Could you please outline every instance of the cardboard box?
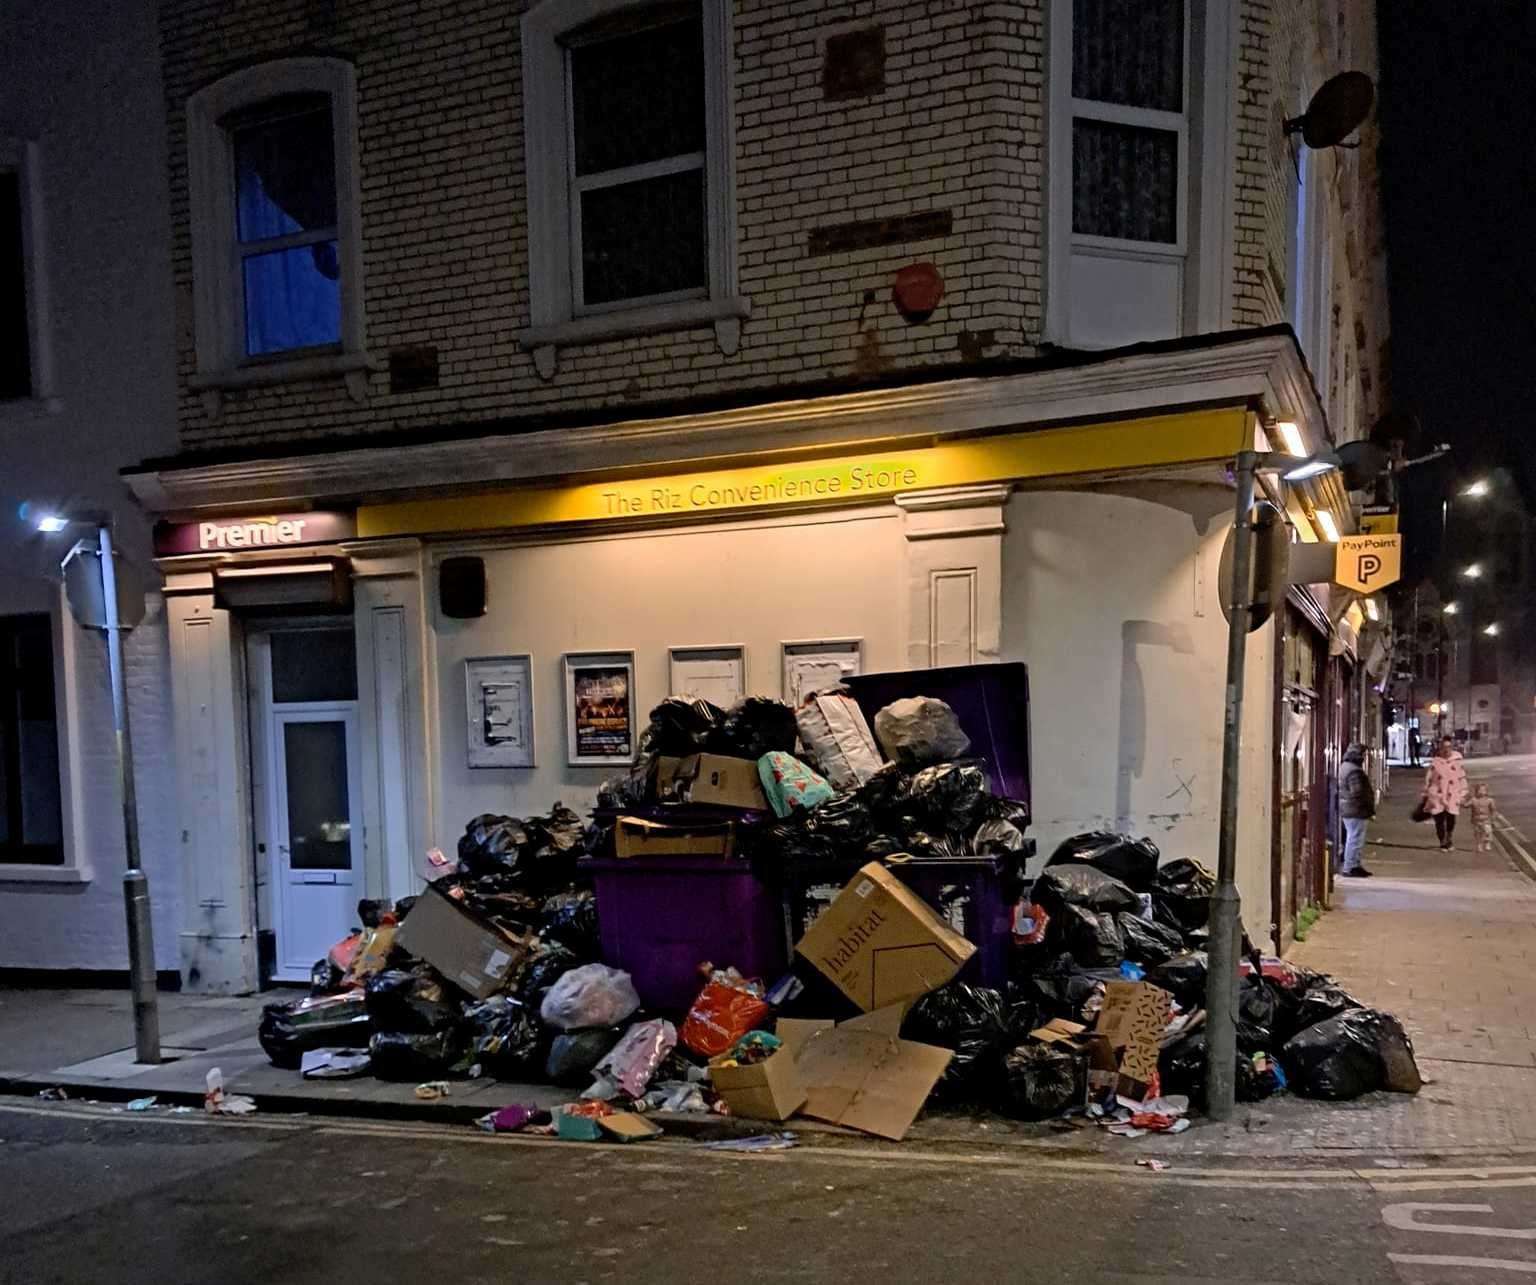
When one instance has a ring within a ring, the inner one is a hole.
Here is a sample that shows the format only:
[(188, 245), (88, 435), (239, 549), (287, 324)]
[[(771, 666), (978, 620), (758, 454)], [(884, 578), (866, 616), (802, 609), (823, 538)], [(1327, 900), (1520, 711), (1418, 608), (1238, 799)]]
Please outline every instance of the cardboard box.
[(1075, 1041), (1086, 1033), (1088, 1028), (1084, 1025), (1060, 1018), (1056, 1018), (1033, 1030), (1029, 1034), (1030, 1038), (1047, 1043), (1070, 1042)]
[(364, 931), (361, 945), (348, 972), (349, 978), (359, 981), (384, 969), (394, 945), (398, 929), (391, 924)]
[(662, 800), (754, 810), (768, 810), (769, 804), (763, 791), (756, 761), (706, 753), (681, 758), (661, 757), (657, 763), (657, 793)]
[(735, 1116), (772, 1121), (785, 1121), (805, 1104), (808, 1096), (798, 1072), (794, 1054), (789, 1048), (782, 1048), (767, 1059), (754, 1065), (730, 1067), (719, 1065), (727, 1059), (724, 1054), (710, 1061), (710, 1075), (713, 1086)]
[(864, 866), (806, 932), (795, 949), (865, 1012), (915, 999), (949, 982), (974, 953), (977, 947), (942, 921), (922, 899), (882, 866), (874, 863)]
[(730, 857), (734, 851), (734, 826), (728, 822), (715, 825), (671, 825), (633, 817), (621, 817), (616, 821), (614, 839), (616, 856), (621, 858), (688, 855)]
[(607, 1116), (598, 1117), (596, 1122), (604, 1135), (613, 1140), (625, 1143), (646, 1140), (661, 1136), (663, 1132), (661, 1128), (643, 1116), (632, 1112), (617, 1112)]
[(1117, 1092), (1141, 1100), (1157, 1072), (1160, 1044), (1171, 1015), (1172, 995), (1149, 983), (1120, 981), (1106, 984), (1104, 1000), (1094, 1032), (1104, 1039), (1116, 1055), (1119, 1074)]
[(506, 987), (534, 945), (537, 937), (517, 938), (478, 917), (430, 884), (417, 900), (394, 937), (402, 949), (427, 961), (443, 976), (479, 1000)]
[(903, 1138), (954, 1055), (952, 1051), (899, 1039), (903, 1006), (894, 1005), (838, 1025), (827, 1022), (781, 1019), (777, 1028), (787, 1050), (795, 1055), (797, 1071), (808, 1093), (803, 1115), (898, 1141)]

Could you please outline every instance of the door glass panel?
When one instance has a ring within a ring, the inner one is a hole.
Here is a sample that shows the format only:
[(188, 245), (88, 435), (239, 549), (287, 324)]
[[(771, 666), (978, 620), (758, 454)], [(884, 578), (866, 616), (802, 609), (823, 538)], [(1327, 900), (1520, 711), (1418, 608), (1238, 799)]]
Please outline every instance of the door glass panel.
[(357, 700), (357, 674), (354, 634), (350, 629), (275, 630), (270, 636), (273, 697), (275, 703)]
[(288, 723), (283, 726), (290, 856), (289, 863), (294, 870), (350, 870), (351, 860), (346, 724), (340, 720)]

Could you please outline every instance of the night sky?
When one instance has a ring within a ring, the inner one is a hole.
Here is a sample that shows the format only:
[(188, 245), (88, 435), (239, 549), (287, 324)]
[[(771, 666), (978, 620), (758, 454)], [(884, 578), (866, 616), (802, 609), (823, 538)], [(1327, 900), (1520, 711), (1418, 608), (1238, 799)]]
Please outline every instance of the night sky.
[(1455, 447), (1451, 465), (1414, 469), (1401, 499), (1411, 567), (1428, 570), (1438, 550), (1440, 496), (1457, 483), (1501, 463), (1519, 478), (1528, 509), (1536, 511), (1536, 143), (1536, 4), (1523, 0), (1380, 0), (1382, 161), (1389, 262), (1392, 409), (1418, 416), (1426, 444), (1444, 440)]

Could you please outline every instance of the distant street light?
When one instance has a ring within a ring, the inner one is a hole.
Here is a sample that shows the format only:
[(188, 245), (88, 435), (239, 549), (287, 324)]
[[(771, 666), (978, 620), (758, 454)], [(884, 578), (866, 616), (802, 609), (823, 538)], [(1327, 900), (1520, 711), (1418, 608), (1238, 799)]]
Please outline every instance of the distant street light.
[(1453, 601), (1445, 604), (1442, 608), (1443, 615), (1456, 615), (1459, 611), (1459, 604)]
[(1473, 563), (1464, 568), (1460, 573), (1464, 578), (1471, 579), (1479, 579), (1482, 575), (1482, 568), (1480, 563)]
[(1472, 498), (1482, 498), (1489, 494), (1491, 487), (1487, 479), (1477, 479), (1461, 491), (1461, 496)]
[[(82, 540), (63, 561), (72, 612), (83, 624), (100, 629), (106, 634), (115, 735), (116, 761), (121, 794), (127, 867), (123, 878), (137, 1063), (161, 1063), (156, 973), (148, 881), (140, 861), (139, 834), (123, 653), (123, 634), (143, 617), (142, 595), (128, 621), (122, 620), (110, 514), (37, 512), (29, 505), (22, 505), (20, 516), (43, 534), (59, 534), (73, 525), (96, 527), (97, 575), (83, 578), (75, 574), (92, 555), (86, 542)], [(101, 594), (99, 619), (94, 598), (97, 587)]]
[(1497, 636), (1500, 632), (1500, 626), (1496, 621), (1486, 626), (1482, 631), (1486, 636)]

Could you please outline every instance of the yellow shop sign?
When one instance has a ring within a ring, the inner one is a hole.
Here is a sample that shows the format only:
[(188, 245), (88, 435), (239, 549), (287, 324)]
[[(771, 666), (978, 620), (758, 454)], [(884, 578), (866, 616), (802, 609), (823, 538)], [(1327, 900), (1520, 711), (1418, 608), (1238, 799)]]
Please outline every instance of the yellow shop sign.
[(1240, 407), (1040, 430), (790, 463), (749, 464), (726, 469), (563, 485), (536, 485), (484, 495), (398, 502), (358, 508), (358, 534), (363, 538), (640, 519), (817, 504), (854, 504), (932, 488), (1229, 459), (1251, 438), (1247, 412)]

